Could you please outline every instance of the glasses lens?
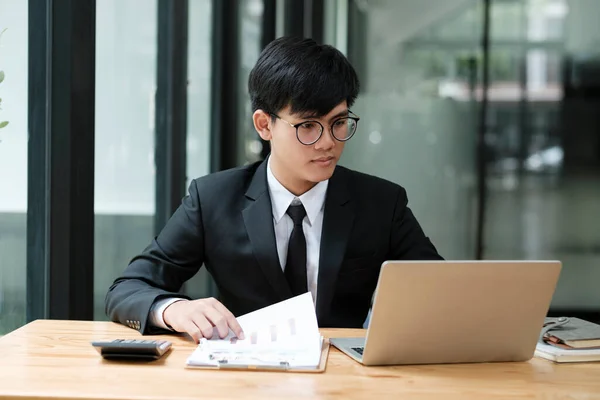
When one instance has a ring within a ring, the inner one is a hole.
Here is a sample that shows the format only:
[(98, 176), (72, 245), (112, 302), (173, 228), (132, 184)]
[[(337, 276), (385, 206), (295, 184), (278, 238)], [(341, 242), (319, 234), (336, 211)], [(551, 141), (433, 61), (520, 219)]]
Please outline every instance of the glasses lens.
[(338, 120), (333, 124), (333, 134), (338, 140), (343, 141), (348, 140), (355, 132), (357, 127), (357, 123), (354, 119), (348, 118), (342, 118)]
[(323, 128), (318, 122), (309, 121), (302, 124), (297, 127), (298, 138), (302, 143), (307, 144), (311, 144), (317, 141), (321, 134)]

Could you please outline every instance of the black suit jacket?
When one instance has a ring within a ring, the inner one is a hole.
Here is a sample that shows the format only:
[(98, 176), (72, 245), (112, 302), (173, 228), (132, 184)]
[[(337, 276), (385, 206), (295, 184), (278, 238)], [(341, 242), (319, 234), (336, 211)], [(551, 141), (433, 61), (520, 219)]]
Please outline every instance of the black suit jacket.
[[(135, 257), (109, 290), (106, 299), (106, 311), (111, 319), (138, 329), (143, 333), (156, 333), (157, 329), (148, 324), (149, 313), (154, 302), (167, 297), (186, 297), (178, 293), (183, 283), (194, 275), (204, 264), (216, 282), (222, 302), (236, 317), (291, 297), (291, 293), (279, 262), (274, 231), (271, 202), (267, 184), (266, 161), (252, 165), (211, 174), (192, 181), (188, 194), (161, 232), (143, 252)], [(382, 263), (387, 260), (425, 260), (441, 258), (407, 206), (407, 195), (403, 188), (388, 181), (337, 166), (328, 186), (325, 203), (319, 263), (316, 310), (320, 327), (362, 327), (368, 312)]]

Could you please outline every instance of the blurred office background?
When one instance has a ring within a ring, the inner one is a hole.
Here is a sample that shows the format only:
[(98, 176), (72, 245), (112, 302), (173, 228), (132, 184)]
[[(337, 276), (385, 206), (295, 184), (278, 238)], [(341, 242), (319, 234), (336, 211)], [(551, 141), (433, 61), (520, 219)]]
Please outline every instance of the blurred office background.
[[(107, 289), (133, 256), (146, 246), (183, 196), (190, 180), (211, 172), (259, 160), (269, 152), (253, 130), (246, 79), (261, 50), (268, 41), (285, 34), (309, 36), (340, 48), (356, 66), (363, 88), (353, 111), (361, 117), (358, 133), (347, 145), (341, 164), (392, 180), (406, 187), (412, 209), (442, 255), (449, 259), (560, 259), (564, 268), (550, 311), (597, 319), (600, 314), (600, 117), (600, 1), (594, 0), (23, 0), (0, 0), (0, 69), (6, 76), (0, 87), (0, 120), (10, 123), (0, 131), (0, 335), (36, 318), (106, 319), (103, 300)], [(202, 297), (216, 294), (210, 278), (204, 270), (183, 287), (191, 296)]]

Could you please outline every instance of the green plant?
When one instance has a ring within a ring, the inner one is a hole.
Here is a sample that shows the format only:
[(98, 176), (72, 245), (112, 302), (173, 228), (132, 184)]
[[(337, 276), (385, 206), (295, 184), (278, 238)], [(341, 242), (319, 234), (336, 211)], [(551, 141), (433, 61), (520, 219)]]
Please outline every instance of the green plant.
[[(0, 70), (0, 84), (4, 81), (5, 77), (5, 75), (4, 71)], [(9, 122), (7, 121), (0, 121), (0, 129), (5, 127), (7, 126)], [(0, 32), (0, 39), (6, 30), (6, 29), (5, 29)], [(1, 111), (2, 98), (0, 98), (0, 109)]]

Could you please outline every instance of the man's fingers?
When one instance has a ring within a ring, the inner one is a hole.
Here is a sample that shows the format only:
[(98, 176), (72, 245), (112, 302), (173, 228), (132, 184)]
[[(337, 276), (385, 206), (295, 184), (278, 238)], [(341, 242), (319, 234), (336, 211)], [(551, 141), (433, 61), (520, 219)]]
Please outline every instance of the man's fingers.
[(213, 298), (199, 300), (194, 302), (179, 303), (184, 305), (175, 309), (174, 304), (169, 307), (169, 311), (178, 312), (173, 316), (169, 315), (172, 320), (172, 326), (176, 331), (187, 332), (197, 343), (202, 337), (210, 339), (216, 334), (221, 338), (226, 337), (231, 329), (238, 338), (244, 339), (244, 334), (241, 327), (232, 313), (222, 304), (217, 300)]
[(199, 329), (201, 331), (202, 337), (209, 339), (212, 338), (213, 332), (213, 327), (212, 325), (203, 314), (198, 313), (193, 316), (192, 321)]
[(220, 338), (223, 338), (227, 336), (229, 332), (228, 322), (226, 318), (220, 311), (215, 308), (209, 306), (204, 309), (204, 314), (210, 323), (217, 328), (218, 332)]
[(216, 301), (212, 306), (218, 311), (226, 318), (227, 324), (239, 339), (245, 339), (244, 334), (242, 329), (240, 325), (234, 315), (220, 302)]
[(182, 327), (183, 328), (181, 331), (188, 333), (196, 343), (200, 343), (199, 342), (202, 337), (202, 333), (200, 329), (192, 320), (189, 320), (184, 323)]

